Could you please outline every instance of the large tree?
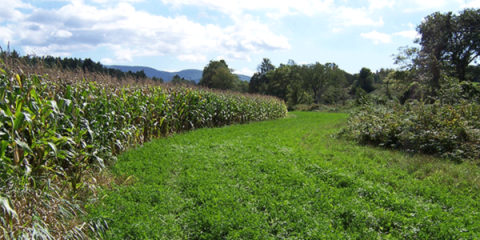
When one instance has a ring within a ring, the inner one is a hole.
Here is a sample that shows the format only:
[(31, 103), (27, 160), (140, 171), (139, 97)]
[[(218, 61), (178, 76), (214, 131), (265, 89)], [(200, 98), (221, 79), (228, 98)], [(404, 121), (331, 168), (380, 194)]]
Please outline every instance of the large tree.
[(327, 63), (323, 65), (317, 62), (318, 63), (307, 65), (303, 65), (301, 72), (301, 76), (303, 79), (306, 88), (311, 90), (313, 93), (313, 98), (315, 103), (319, 103), (321, 98), (330, 87), (338, 87), (346, 83), (346, 80), (343, 71), (334, 63)]
[(223, 69), (228, 69), (228, 65), (227, 64), (224, 60), (216, 61), (211, 60), (208, 65), (205, 66), (202, 74), (202, 78), (200, 80), (198, 84), (209, 88), (213, 88), (213, 79), (216, 74), (218, 69), (225, 68)]
[(416, 27), (421, 37), (415, 41), (421, 45), (421, 49), (419, 53), (417, 62), (429, 80), (432, 95), (435, 95), (437, 90), (440, 86), (440, 80), (442, 71), (444, 71), (449, 75), (457, 77), (461, 81), (466, 80), (468, 66), (480, 56), (480, 9), (466, 9), (457, 15), (450, 12), (444, 14), (437, 12), (425, 17), (424, 21)]
[(257, 70), (257, 71), (252, 77), (249, 84), (249, 91), (250, 93), (254, 93), (267, 94), (268, 80), (266, 76), (269, 71), (275, 70), (275, 67), (268, 58), (264, 58), (261, 64), (258, 65)]
[(359, 87), (366, 91), (368, 93), (369, 93), (375, 90), (374, 85), (374, 78), (373, 74), (369, 68), (367, 68), (363, 67), (360, 71), (358, 75), (356, 87)]
[(205, 86), (209, 88), (213, 88), (225, 90), (239, 90), (239, 86), (237, 86), (239, 80), (237, 75), (233, 73), (233, 69), (228, 68), (227, 63), (223, 60), (218, 61), (212, 61), (206, 66), (203, 71), (202, 77), (199, 82), (199, 85)]
[(287, 100), (288, 87), (292, 81), (294, 74), (292, 70), (293, 67), (289, 65), (283, 65), (283, 64), (274, 70), (269, 71), (266, 75), (266, 78), (268, 83), (267, 87), (266, 94), (270, 95), (275, 96), (285, 101)]
[(219, 68), (215, 70), (215, 73), (211, 79), (212, 87), (213, 88), (225, 90), (237, 90), (237, 81), (239, 80), (237, 75), (233, 74), (228, 68)]
[(452, 37), (450, 38), (449, 51), (449, 59), (451, 63), (455, 68), (455, 74), (461, 81), (466, 80), (466, 75), (468, 67), (471, 63), (480, 57), (480, 9), (475, 10), (471, 9), (466, 9), (457, 16), (454, 17)]

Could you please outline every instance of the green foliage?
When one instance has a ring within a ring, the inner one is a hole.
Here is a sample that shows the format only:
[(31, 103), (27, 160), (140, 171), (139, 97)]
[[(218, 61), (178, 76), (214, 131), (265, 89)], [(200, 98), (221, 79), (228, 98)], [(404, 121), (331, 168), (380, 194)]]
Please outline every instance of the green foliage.
[(349, 110), (353, 107), (349, 104), (343, 105), (326, 104), (328, 105), (322, 104), (299, 104), (295, 106), (293, 110), (296, 111), (308, 111), (327, 112), (349, 112)]
[(360, 88), (369, 93), (375, 90), (374, 83), (374, 76), (370, 69), (364, 67), (364, 68), (361, 69), (358, 75), (355, 76), (357, 77), (356, 81), (353, 86), (355, 89)]
[(332, 87), (342, 87), (346, 82), (345, 76), (342, 70), (334, 63), (327, 63), (323, 65), (318, 62), (314, 64), (302, 66), (301, 75), (303, 79), (305, 87), (313, 92), (313, 98), (315, 103), (319, 103), (322, 98), (327, 91)]
[(218, 61), (212, 61), (205, 67), (202, 76), (202, 78), (198, 84), (206, 87), (215, 89), (237, 91), (237, 92), (248, 93), (248, 82), (239, 79), (238, 75), (234, 74), (233, 69), (229, 69), (228, 66), (224, 60)]
[[(44, 179), (57, 179), (63, 184), (63, 188), (71, 189), (73, 199), (82, 189), (87, 188), (87, 171), (100, 170), (114, 163), (116, 155), (134, 146), (140, 145), (155, 138), (204, 127), (216, 127), (278, 118), (286, 115), (286, 108), (283, 102), (273, 98), (220, 93), (175, 86), (171, 87), (143, 85), (122, 85), (71, 79), (54, 79), (44, 76), (18, 74), (8, 68), (0, 72), (0, 191), (10, 197), (25, 189), (49, 189), (49, 183)], [(1, 226), (12, 230), (14, 238), (26, 233), (22, 230), (38, 223), (20, 218), (19, 222), (4, 221)], [(6, 199), (12, 199), (2, 197), (2, 209), (6, 211), (7, 220), (13, 217)]]
[(257, 72), (253, 75), (249, 83), (249, 92), (252, 93), (266, 94), (269, 82), (268, 81), (267, 76), (266, 76), (268, 72), (275, 70), (275, 67), (268, 58), (264, 58), (261, 64), (259, 64), (257, 68)]
[(348, 127), (343, 129), (340, 135), (363, 143), (403, 149), (410, 151), (437, 155), (451, 159), (457, 162), (468, 160), (478, 161), (480, 157), (480, 151), (478, 147), (480, 143), (480, 128), (478, 116), (480, 110), (478, 88), (470, 83), (460, 84), (452, 80), (444, 85), (439, 92), (441, 97), (432, 104), (416, 101), (407, 101), (404, 105), (396, 104), (383, 106), (375, 105), (365, 105), (349, 118)]
[(441, 68), (447, 72), (450, 76), (455, 77), (462, 81), (466, 80), (468, 66), (480, 56), (480, 39), (478, 35), (478, 30), (480, 22), (480, 9), (465, 9), (457, 15), (450, 12), (444, 14), (437, 12), (427, 16), (423, 22), (417, 27), (417, 31), (421, 34), (421, 38), (417, 41), (422, 47), (422, 51), (425, 55), (420, 57), (425, 59), (429, 67), (428, 71), (432, 73), (433, 81), (438, 80), (437, 71)]
[(450, 163), (417, 156), (410, 157), (398, 152), (379, 150), (330, 137), (345, 124), (346, 114), (293, 112), (286, 118), (270, 121), (212, 129), (203, 129), (148, 143), (142, 147), (122, 154), (114, 170), (116, 174), (136, 177), (136, 183), (128, 186), (117, 186), (103, 193), (104, 201), (88, 209), (92, 217), (108, 218), (110, 227), (106, 239), (451, 239), (475, 239), (479, 237), (480, 225), (478, 194), (480, 190), (480, 172), (476, 165)]
[(237, 88), (237, 81), (239, 81), (238, 76), (234, 74), (227, 68), (220, 68), (216, 69), (215, 74), (212, 78), (211, 80), (212, 88), (224, 90), (233, 90)]
[(416, 27), (420, 37), (414, 42), (420, 44), (421, 48), (400, 48), (400, 53), (395, 58), (395, 64), (399, 64), (402, 71), (398, 71), (397, 79), (403, 79), (406, 85), (415, 82), (422, 84), (427, 89), (426, 94), (431, 97), (436, 97), (444, 75), (457, 78), (461, 81), (474, 81), (478, 80), (478, 76), (477, 67), (473, 66), (480, 55), (480, 39), (478, 35), (478, 27), (480, 23), (480, 9), (466, 9), (456, 14), (450, 12), (444, 13), (436, 12), (425, 17), (423, 21)]
[[(181, 78), (178, 74), (174, 76), (173, 76), (171, 80), (171, 83), (175, 85), (196, 85), (195, 81), (193, 80), (186, 80), (185, 78)], [(156, 80), (154, 79), (153, 79), (151, 80)], [(163, 80), (162, 81), (163, 83)]]
[(158, 78), (154, 76), (153, 78), (152, 76), (152, 80), (160, 83), (164, 83), (164, 79), (160, 78)]
[(118, 69), (110, 68), (103, 65), (99, 62), (95, 62), (89, 58), (84, 59), (78, 58), (65, 58), (49, 56), (36, 56), (34, 55), (20, 56), (18, 52), (15, 50), (10, 51), (8, 44), (5, 52), (0, 45), (0, 58), (5, 59), (9, 58), (9, 61), (20, 61), (27, 65), (31, 65), (39, 67), (52, 68), (59, 68), (64, 70), (79, 71), (85, 73), (89, 73), (106, 74), (121, 80), (131, 77), (138, 79), (146, 79), (147, 77), (143, 70), (142, 71), (132, 72), (133, 71), (124, 72)]

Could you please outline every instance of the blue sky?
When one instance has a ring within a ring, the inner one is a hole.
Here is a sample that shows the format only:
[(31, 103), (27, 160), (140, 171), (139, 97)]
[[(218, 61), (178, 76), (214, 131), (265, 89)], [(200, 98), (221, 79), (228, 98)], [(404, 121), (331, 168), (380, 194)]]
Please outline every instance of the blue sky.
[(7, 44), (24, 54), (48, 55), (66, 57), (89, 58), (107, 65), (149, 66), (161, 70), (173, 71), (185, 69), (201, 69), (212, 60), (225, 59), (228, 65), (239, 73), (252, 75), (263, 58), (268, 58), (277, 66), (291, 59), (301, 64), (334, 62), (347, 72), (356, 73), (364, 66), (374, 70), (394, 67), (391, 55), (398, 53), (399, 46), (414, 46), (415, 29), (425, 16), (437, 11), (457, 13), (465, 8), (480, 8), (480, 0), (326, 0), (322, 1), (302, 0), (162, 0), (155, 1), (143, 0), (2, 0), (0, 11), (0, 46), (5, 48)]

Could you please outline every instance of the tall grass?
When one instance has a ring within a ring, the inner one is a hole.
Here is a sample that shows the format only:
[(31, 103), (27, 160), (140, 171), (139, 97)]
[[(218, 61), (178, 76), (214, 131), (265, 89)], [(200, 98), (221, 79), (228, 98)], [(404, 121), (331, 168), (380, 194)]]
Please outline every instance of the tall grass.
[(75, 70), (64, 71), (59, 68), (44, 68), (41, 63), (34, 66), (24, 64), (3, 54), (0, 70), (0, 193), (0, 202), (3, 212), (0, 223), (4, 238), (38, 238), (53, 239), (73, 237), (86, 238), (87, 228), (99, 233), (107, 227), (101, 220), (88, 223), (77, 222), (82, 212), (81, 207), (85, 191), (95, 191), (95, 173), (116, 162), (116, 155), (132, 147), (163, 136), (204, 127), (215, 127), (283, 117), (287, 113), (284, 103), (274, 98), (227, 93), (167, 85), (159, 85), (152, 82), (130, 79), (120, 82), (109, 76)]

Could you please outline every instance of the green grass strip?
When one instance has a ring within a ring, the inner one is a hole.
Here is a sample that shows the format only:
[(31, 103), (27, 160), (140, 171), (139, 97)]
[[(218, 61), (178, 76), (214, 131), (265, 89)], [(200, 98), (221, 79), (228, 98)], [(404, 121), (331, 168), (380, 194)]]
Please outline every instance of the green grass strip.
[(237, 125), (214, 129), (202, 129), (147, 143), (143, 146), (122, 154), (113, 170), (117, 175), (132, 176), (136, 179), (133, 184), (117, 186), (110, 190), (104, 190), (106, 195), (100, 203), (89, 207), (90, 217), (103, 217), (109, 219), (110, 228), (107, 239), (347, 239), (476, 239), (480, 237), (480, 206), (478, 198), (479, 167), (466, 164), (456, 165), (449, 162), (422, 156), (408, 156), (402, 153), (361, 146), (332, 137), (346, 122), (347, 114), (328, 113), (292, 112), (287, 118), (244, 125)]

